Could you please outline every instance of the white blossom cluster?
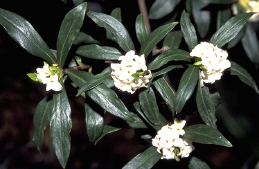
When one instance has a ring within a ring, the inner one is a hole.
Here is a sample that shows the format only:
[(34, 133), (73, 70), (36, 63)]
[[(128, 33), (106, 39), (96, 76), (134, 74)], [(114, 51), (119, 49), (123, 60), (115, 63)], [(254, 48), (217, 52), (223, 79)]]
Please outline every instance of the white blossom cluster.
[(38, 68), (36, 69), (37, 73), (37, 80), (44, 84), (46, 84), (46, 91), (47, 91), (51, 90), (58, 91), (62, 90), (62, 86), (59, 82), (59, 75), (56, 73), (59, 68), (56, 66), (49, 66), (49, 65), (45, 63), (43, 67), (44, 68)]
[(173, 159), (178, 160), (179, 158), (188, 157), (191, 152), (195, 149), (192, 144), (191, 141), (180, 138), (186, 133), (183, 129), (184, 126), (186, 122), (185, 120), (181, 120), (181, 121), (174, 120), (174, 124), (170, 125), (171, 124), (164, 126), (158, 131), (156, 136), (152, 140), (152, 142), (153, 146), (157, 147), (157, 151), (162, 155), (161, 159)]
[(229, 54), (225, 51), (210, 43), (206, 42), (202, 42), (199, 44), (191, 51), (190, 56), (195, 57), (196, 57), (196, 60), (195, 65), (199, 65), (202, 70), (200, 74), (201, 78), (201, 85), (203, 86), (204, 83), (213, 83), (217, 80), (221, 79), (222, 73), (225, 69), (229, 68), (231, 65), (230, 61), (227, 59), (228, 55)]
[(132, 94), (139, 88), (143, 87), (147, 87), (149, 80), (152, 76), (151, 71), (147, 69), (146, 63), (144, 55), (139, 56), (135, 55), (135, 51), (131, 50), (131, 51), (127, 52), (125, 56), (121, 56), (117, 59), (122, 62), (118, 63), (112, 63), (111, 65), (112, 71), (111, 76), (114, 80), (114, 84), (119, 90), (124, 91), (125, 91)]
[(252, 17), (248, 20), (251, 22), (255, 22), (259, 20), (259, 0), (239, 0), (238, 3), (233, 4), (232, 7), (233, 14), (236, 15), (240, 13), (240, 11), (238, 9), (239, 6), (245, 13), (253, 12), (257, 12), (256, 13), (252, 15)]

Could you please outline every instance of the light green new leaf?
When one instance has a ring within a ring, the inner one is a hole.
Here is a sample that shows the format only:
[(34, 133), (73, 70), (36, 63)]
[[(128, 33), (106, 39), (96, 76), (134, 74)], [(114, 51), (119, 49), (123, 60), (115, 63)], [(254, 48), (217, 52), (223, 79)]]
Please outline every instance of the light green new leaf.
[(99, 13), (90, 11), (87, 14), (98, 26), (103, 27), (109, 31), (113, 35), (115, 40), (122, 49), (126, 52), (130, 51), (135, 49), (133, 42), (128, 32), (121, 22), (113, 17), (102, 13)]
[(191, 60), (190, 53), (180, 49), (174, 49), (170, 50), (170, 49), (162, 53), (158, 56), (148, 65), (148, 69), (150, 70), (154, 70), (159, 68), (165, 65), (167, 62), (172, 61), (189, 61)]
[(181, 15), (180, 22), (181, 29), (183, 33), (186, 44), (187, 44), (190, 51), (197, 45), (197, 35), (195, 29), (190, 20), (188, 16), (184, 10)]
[(93, 110), (89, 105), (85, 103), (84, 107), (85, 109), (86, 117), (85, 117), (87, 133), (90, 141), (93, 142), (94, 142), (99, 138), (103, 131), (103, 125), (104, 121), (102, 116)]
[(153, 31), (152, 33), (147, 36), (142, 46), (141, 45), (140, 54), (141, 56), (143, 53), (146, 58), (152, 50), (157, 44), (160, 41), (176, 26), (178, 22), (172, 22), (174, 23), (169, 23), (165, 25), (160, 26)]
[(206, 163), (195, 157), (194, 158), (193, 156), (189, 162), (188, 168), (191, 169), (210, 169), (210, 168)]
[(48, 62), (50, 64), (57, 62), (55, 57), (52, 53), (47, 45), (41, 37), (28, 21), (23, 18), (20, 16), (14, 13), (0, 8), (0, 25), (2, 25), (10, 36), (12, 38), (23, 48), (31, 54), (41, 58)]
[(79, 33), (79, 31), (83, 23), (86, 10), (87, 6), (87, 3), (84, 3), (76, 7), (67, 13), (63, 20), (58, 34), (57, 43), (57, 58), (59, 67), (63, 67), (67, 57), (69, 51), (73, 43), (73, 42), (78, 35)]
[[(120, 22), (122, 22), (121, 13), (121, 9), (120, 8), (116, 8), (111, 12), (111, 16), (118, 20)], [(112, 34), (107, 30), (106, 31), (106, 38), (111, 40), (116, 41), (116, 40)]]
[(251, 24), (247, 24), (245, 31), (245, 33), (241, 40), (242, 44), (243, 47), (248, 57), (253, 64), (257, 67), (259, 63), (259, 43), (257, 38), (256, 37), (256, 33)]
[(82, 43), (89, 44), (94, 44), (92, 43), (96, 44), (101, 43), (95, 39), (91, 36), (83, 32), (79, 32), (77, 36), (73, 42), (74, 45), (78, 45)]
[(70, 146), (71, 146), (69, 133), (70, 133), (72, 126), (71, 114), (71, 110), (67, 96), (65, 89), (64, 87), (61, 92), (53, 95), (53, 113), (50, 122), (50, 134), (55, 153), (57, 157), (59, 162), (63, 168), (65, 168), (70, 152)]
[(199, 68), (195, 66), (191, 65), (185, 70), (185, 71), (181, 78), (180, 82), (175, 98), (174, 106), (176, 113), (182, 112), (181, 111), (185, 104), (189, 99), (194, 91), (196, 86), (196, 84), (199, 78)]
[(169, 33), (168, 33), (163, 42), (163, 46), (167, 46), (171, 49), (178, 49), (182, 40), (183, 35), (181, 31), (173, 31)]
[(151, 168), (158, 162), (162, 155), (157, 152), (157, 148), (153, 146), (151, 146), (143, 152), (134, 157), (134, 158), (125, 165), (122, 169), (149, 169)]
[(180, 1), (181, 0), (156, 0), (152, 5), (149, 12), (149, 18), (152, 19), (160, 19), (173, 11), (174, 9)]
[(44, 131), (48, 125), (49, 125), (52, 113), (53, 101), (47, 96), (46, 96), (39, 102), (36, 108), (33, 119), (34, 126), (33, 139), (32, 139), (38, 150), (41, 151), (41, 147), (43, 142), (44, 136)]
[(103, 128), (102, 134), (100, 136), (95, 142), (96, 145), (99, 140), (100, 140), (106, 135), (110, 133), (112, 133), (117, 131), (121, 129), (121, 128), (114, 127), (109, 125), (105, 125)]
[(111, 68), (109, 67), (105, 69), (101, 72), (102, 73), (96, 75), (90, 80), (86, 81), (86, 82), (78, 91), (77, 96), (78, 96), (84, 92), (89, 90), (104, 82), (106, 79), (110, 79), (111, 77)]
[(159, 117), (159, 110), (157, 104), (155, 94), (151, 87), (149, 90), (146, 90), (140, 93), (139, 96), (140, 104), (141, 108), (143, 111), (145, 115), (148, 119), (151, 122), (156, 125), (158, 125), (160, 124)]
[(240, 80), (244, 83), (251, 87), (258, 93), (259, 93), (259, 91), (255, 82), (252, 77), (246, 70), (236, 63), (232, 61), (231, 60), (231, 64), (230, 71), (231, 75), (237, 75)]
[(121, 56), (122, 55), (120, 51), (118, 49), (111, 47), (105, 46), (101, 46), (94, 44), (90, 45), (87, 45), (79, 47), (76, 52), (78, 55), (89, 58), (101, 60), (117, 60), (119, 56)]
[(238, 0), (200, 0), (201, 2), (206, 3), (219, 4), (231, 4), (237, 1)]
[(227, 43), (232, 39), (238, 34), (245, 24), (253, 14), (254, 13), (244, 13), (233, 17), (226, 22), (211, 38), (209, 42), (220, 48)]
[(215, 113), (216, 111), (214, 103), (212, 99), (212, 97), (207, 87), (205, 86), (201, 87), (199, 84), (196, 95), (196, 100), (198, 111), (200, 115), (200, 116), (204, 122), (206, 124), (214, 128), (216, 128), (216, 117)]
[(135, 26), (136, 35), (138, 40), (141, 45), (143, 44), (145, 40), (148, 35), (147, 27), (146, 26), (143, 16), (143, 14), (139, 14), (136, 19)]
[(218, 130), (211, 127), (207, 125), (201, 124), (195, 124), (197, 125), (192, 125), (184, 128), (185, 132), (185, 133), (183, 136), (184, 138), (193, 142), (195, 142), (203, 144), (212, 144), (224, 146), (228, 147), (232, 147), (232, 145)]

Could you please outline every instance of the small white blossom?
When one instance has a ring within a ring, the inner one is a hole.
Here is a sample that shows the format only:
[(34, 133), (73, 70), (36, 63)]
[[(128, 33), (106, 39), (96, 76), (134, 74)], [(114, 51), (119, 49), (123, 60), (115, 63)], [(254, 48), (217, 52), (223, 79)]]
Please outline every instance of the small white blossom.
[(46, 91), (52, 90), (57, 91), (58, 91), (62, 90), (62, 86), (59, 82), (58, 79), (58, 75), (56, 74), (52, 76), (51, 75), (48, 79), (47, 77), (46, 84)]
[(47, 77), (50, 76), (50, 72), (51, 73), (49, 69), (49, 65), (47, 64), (46, 64), (42, 67), (44, 68), (37, 68), (36, 70), (38, 74), (37, 73), (37, 78), (41, 81), (42, 81), (43, 84), (46, 84), (43, 82), (45, 82)]
[(170, 125), (171, 124), (164, 126), (158, 131), (156, 136), (152, 140), (152, 145), (156, 147), (157, 147), (157, 149), (158, 153), (162, 154), (161, 160), (162, 159), (174, 159), (179, 157), (183, 158), (184, 157), (188, 157), (190, 153), (194, 150), (194, 148), (191, 142), (191, 141), (180, 138), (186, 133), (183, 129), (184, 126), (186, 122), (185, 120), (181, 120), (181, 121), (174, 120), (174, 124)]
[(217, 80), (221, 80), (222, 73), (223, 71), (231, 66), (230, 62), (227, 58), (229, 54), (225, 51), (210, 43), (206, 42), (202, 42), (199, 44), (191, 51), (190, 56), (195, 57), (199, 60), (196, 61), (198, 62), (202, 65), (199, 65), (201, 69), (202, 69), (200, 74), (201, 80), (202, 87), (204, 83), (213, 83)]
[[(112, 63), (111, 65), (112, 73), (111, 71), (111, 76), (114, 80), (114, 84), (119, 90), (124, 91), (125, 91), (132, 94), (138, 89), (142, 87), (146, 87), (149, 82), (149, 80), (152, 76), (151, 71), (147, 69), (146, 63), (144, 55), (139, 56), (135, 55), (135, 51), (131, 50), (124, 55), (126, 56), (121, 56), (117, 59), (122, 62), (118, 63)], [(137, 75), (135, 77), (131, 76), (133, 75)]]
[(255, 22), (259, 20), (259, 0), (239, 0), (238, 2), (233, 4), (232, 6), (232, 10), (234, 15), (238, 15), (240, 13), (244, 13), (255, 12), (255, 14), (253, 14), (249, 20), (251, 22)]

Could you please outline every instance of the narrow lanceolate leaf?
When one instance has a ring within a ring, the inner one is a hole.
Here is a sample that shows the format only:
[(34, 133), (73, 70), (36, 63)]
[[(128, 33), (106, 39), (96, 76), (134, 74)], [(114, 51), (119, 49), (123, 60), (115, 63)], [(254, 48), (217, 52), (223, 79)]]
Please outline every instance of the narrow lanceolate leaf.
[(92, 79), (93, 79), (94, 75), (90, 73), (84, 71), (72, 70), (68, 70), (67, 73), (69, 77), (78, 87), (82, 87), (86, 82)]
[(170, 86), (167, 82), (164, 77), (162, 77), (157, 80), (153, 82), (153, 84), (156, 88), (157, 90), (160, 94), (167, 104), (169, 104), (172, 109), (174, 105), (173, 103), (174, 103), (175, 94), (171, 87)]
[(70, 146), (71, 146), (69, 133), (70, 133), (72, 126), (71, 114), (71, 110), (67, 96), (65, 89), (63, 87), (62, 92), (53, 95), (53, 114), (51, 118), (50, 125), (50, 134), (55, 153), (57, 157), (59, 162), (63, 168), (65, 168), (70, 152)]
[(195, 157), (194, 158), (193, 156), (189, 162), (189, 166), (188, 164), (189, 169), (210, 169), (210, 168), (206, 163), (199, 159)]
[(92, 79), (87, 81), (78, 91), (77, 96), (83, 93), (84, 92), (89, 90), (104, 82), (106, 80), (111, 78), (111, 69), (112, 68), (108, 67), (99, 74), (95, 75)]
[(151, 87), (149, 90), (146, 90), (140, 93), (139, 96), (140, 104), (141, 108), (143, 111), (145, 115), (148, 119), (151, 122), (156, 125), (158, 125), (160, 124), (159, 119), (159, 110), (157, 104), (155, 94)]
[(173, 31), (169, 33), (168, 33), (163, 42), (163, 46), (167, 46), (171, 49), (178, 49), (182, 40), (183, 35), (181, 31)]
[(67, 57), (69, 51), (73, 43), (73, 42), (79, 33), (79, 31), (83, 23), (84, 18), (87, 6), (87, 3), (83, 3), (70, 11), (67, 13), (63, 20), (58, 34), (57, 43), (57, 58), (59, 67), (63, 67)]
[(165, 16), (172, 12), (177, 5), (180, 1), (181, 0), (156, 0), (151, 7), (149, 13), (149, 18), (152, 19), (160, 19)]
[(238, 0), (201, 0), (201, 2), (206, 3), (219, 4), (231, 4), (237, 1)]
[(122, 128), (118, 128), (113, 126), (107, 125), (106, 124), (103, 128), (102, 134), (100, 136), (95, 142), (95, 144), (98, 144), (96, 143), (106, 135), (110, 133), (112, 133), (117, 131), (121, 129)]
[(111, 32), (114, 37), (115, 40), (122, 49), (126, 52), (130, 51), (135, 49), (133, 42), (128, 32), (121, 22), (113, 17), (102, 13), (92, 12), (93, 11), (87, 13), (87, 14), (98, 26), (103, 27), (109, 31), (110, 32)]
[(183, 68), (183, 66), (179, 65), (171, 65), (158, 71), (153, 73), (152, 71), (152, 79), (158, 76), (163, 75), (164, 75), (170, 71), (177, 68)]
[(173, 22), (159, 27), (155, 29), (152, 33), (147, 36), (142, 46), (141, 45), (140, 54), (141, 56), (143, 53), (146, 58), (152, 50), (157, 44), (160, 41), (176, 26), (178, 22)]
[(259, 93), (259, 91), (255, 82), (252, 77), (246, 70), (236, 63), (232, 61), (231, 60), (231, 64), (230, 71), (231, 75), (235, 75), (238, 76), (239, 79), (244, 83), (251, 87), (258, 93)]
[(77, 36), (73, 42), (74, 45), (78, 45), (82, 43), (89, 44), (94, 44), (92, 43), (96, 44), (101, 43), (95, 39), (91, 36), (83, 32), (79, 32)]
[(231, 18), (215, 33), (214, 34), (211, 38), (209, 42), (220, 48), (227, 43), (232, 39), (238, 34), (245, 24), (253, 14), (254, 13), (243, 13)]
[(102, 134), (103, 130), (103, 123), (104, 121), (102, 116), (96, 112), (87, 104), (85, 104), (85, 108), (86, 118), (85, 117), (87, 133), (90, 141), (93, 142), (95, 142), (99, 137)]
[(181, 15), (180, 22), (181, 29), (183, 33), (186, 44), (187, 44), (190, 51), (197, 45), (197, 35), (195, 29), (190, 20), (188, 16), (184, 10)]
[[(116, 8), (111, 12), (111, 16), (118, 20), (120, 22), (122, 22), (121, 13), (121, 9), (120, 8)], [(107, 39), (114, 40), (112, 41), (116, 40), (116, 38), (115, 40), (113, 36), (107, 29), (106, 31), (106, 35)]]
[(230, 8), (224, 8), (226, 9), (222, 9), (217, 12), (217, 29), (218, 29), (222, 26), (231, 18), (232, 12)]
[(136, 156), (123, 167), (123, 169), (149, 169), (151, 168), (158, 162), (162, 155), (157, 152), (157, 148), (153, 146), (151, 146), (143, 152), (139, 154)]
[(43, 142), (44, 136), (44, 131), (48, 125), (49, 125), (52, 113), (52, 111), (53, 101), (48, 98), (48, 96), (46, 96), (39, 102), (36, 108), (33, 119), (34, 126), (33, 141), (39, 151), (41, 151), (41, 147)]
[(188, 101), (195, 89), (195, 87), (199, 77), (199, 68), (195, 66), (191, 65), (186, 69), (186, 70), (182, 76), (180, 82), (175, 98), (174, 106), (176, 113), (182, 112), (181, 111), (182, 109), (187, 101)]
[(148, 66), (149, 71), (150, 70), (154, 70), (159, 68), (163, 66), (170, 61), (189, 61), (191, 60), (190, 53), (180, 49), (174, 49), (170, 50), (170, 49), (157, 56)]
[(205, 124), (206, 124), (214, 128), (216, 128), (216, 117), (215, 113), (216, 111), (214, 103), (212, 99), (212, 97), (207, 87), (206, 86), (202, 87), (199, 84), (196, 95), (196, 100), (198, 111), (201, 117)]
[(90, 45), (80, 46), (76, 52), (78, 55), (89, 58), (101, 60), (117, 60), (119, 56), (121, 56), (122, 55), (120, 51), (118, 49), (111, 47), (105, 46), (101, 46), (94, 44)]
[(55, 57), (51, 52), (49, 48), (42, 38), (41, 37), (32, 26), (29, 22), (20, 16), (14, 13), (0, 8), (0, 25), (2, 25), (10, 36), (12, 38), (23, 48), (31, 54), (39, 57), (51, 64), (57, 61)]
[(184, 128), (185, 132), (186, 133), (182, 136), (186, 139), (190, 140), (190, 141), (199, 143), (204, 144), (212, 144), (224, 146), (228, 147), (232, 147), (232, 145), (218, 130), (211, 127), (207, 125), (202, 124), (198, 124), (196, 125), (192, 125)]
[(143, 16), (143, 14), (139, 14), (136, 19), (135, 27), (136, 35), (138, 40), (141, 45), (143, 44), (145, 40), (148, 35), (147, 27), (146, 26)]

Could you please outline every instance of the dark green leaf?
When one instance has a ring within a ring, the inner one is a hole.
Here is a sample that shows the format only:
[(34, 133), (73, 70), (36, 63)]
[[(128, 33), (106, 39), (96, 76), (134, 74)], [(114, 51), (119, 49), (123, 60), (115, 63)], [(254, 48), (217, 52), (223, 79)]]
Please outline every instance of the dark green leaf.
[(231, 18), (215, 33), (214, 34), (211, 38), (209, 42), (220, 48), (227, 43), (232, 39), (238, 34), (245, 24), (253, 14), (254, 13), (243, 13)]
[(145, 41), (141, 47), (140, 51), (140, 55), (144, 54), (145, 57), (147, 57), (152, 50), (157, 44), (160, 41), (176, 26), (177, 22), (173, 22), (165, 25), (160, 26), (157, 28), (150, 34), (146, 37)]
[(199, 84), (196, 95), (196, 100), (198, 111), (200, 115), (200, 116), (204, 122), (206, 124), (214, 128), (216, 128), (216, 117), (215, 113), (216, 111), (215, 106), (210, 93), (207, 87), (205, 86), (201, 87)]
[(36, 108), (33, 119), (34, 127), (33, 139), (32, 139), (38, 150), (41, 151), (41, 147), (43, 142), (44, 136), (44, 131), (48, 125), (49, 125), (52, 113), (53, 101), (47, 96), (46, 96), (39, 102)]
[(245, 28), (244, 26), (241, 30), (233, 39), (229, 41), (227, 45), (227, 49), (229, 49), (237, 45), (237, 44), (241, 39), (243, 36), (245, 32), (245, 31), (244, 27)]
[(195, 29), (190, 20), (188, 16), (184, 10), (181, 15), (180, 22), (181, 29), (183, 33), (184, 36), (183, 36), (190, 51), (197, 45), (197, 35)]
[(132, 39), (130, 37), (128, 32), (124, 26), (118, 20), (111, 16), (102, 13), (92, 12), (92, 11), (87, 14), (98, 26), (103, 27), (109, 31), (110, 32), (111, 32), (119, 46), (126, 52), (130, 51), (135, 49)]
[(95, 142), (100, 136), (102, 134), (103, 128), (103, 123), (104, 121), (102, 116), (96, 112), (87, 104), (85, 104), (85, 108), (86, 118), (85, 117), (86, 122), (86, 126), (87, 132), (89, 139), (91, 142)]
[(62, 2), (66, 4), (67, 2), (67, 0), (61, 0)]
[(70, 11), (67, 13), (63, 20), (58, 34), (57, 43), (57, 58), (59, 67), (63, 67), (69, 51), (73, 43), (73, 42), (77, 36), (81, 27), (83, 23), (84, 18), (87, 6), (87, 3), (83, 3)]
[(147, 27), (146, 26), (143, 16), (143, 14), (139, 14), (136, 19), (135, 27), (136, 33), (137, 38), (139, 42), (142, 45), (143, 44), (145, 40), (148, 35)]
[(231, 4), (237, 1), (238, 0), (201, 0), (201, 2), (206, 3), (219, 4)]
[(105, 125), (103, 128), (102, 134), (100, 136), (95, 142), (96, 145), (97, 143), (100, 139), (101, 139), (106, 135), (110, 133), (116, 132), (117, 131), (121, 129), (121, 128), (114, 127), (109, 125)]
[(87, 45), (79, 47), (77, 51), (76, 52), (78, 55), (83, 56), (89, 58), (103, 60), (117, 60), (119, 56), (121, 56), (122, 55), (119, 50), (116, 49), (116, 48), (104, 46), (101, 46), (93, 44), (91, 45)]
[(76, 38), (73, 42), (74, 45), (78, 45), (82, 43), (89, 44), (95, 43), (96, 44), (100, 42), (96, 40), (91, 36), (83, 32), (79, 32), (79, 33)]
[(183, 66), (179, 65), (171, 65), (167, 67), (156, 72), (152, 74), (152, 79), (158, 76), (163, 75), (172, 70), (176, 68), (183, 68)]
[[(118, 20), (120, 22), (122, 22), (121, 13), (121, 9), (120, 8), (116, 8), (111, 12), (111, 16)], [(111, 33), (107, 30), (106, 31), (106, 35), (107, 39), (109, 39), (115, 41), (116, 41), (116, 40)]]
[(226, 9), (219, 10), (217, 14), (217, 30), (227, 22), (231, 17), (232, 12), (230, 8), (224, 8)]
[(255, 82), (252, 77), (246, 70), (236, 63), (232, 61), (231, 60), (231, 64), (230, 71), (231, 75), (237, 75), (240, 80), (244, 83), (251, 87), (258, 93), (259, 93), (258, 89)]
[(143, 111), (145, 115), (153, 124), (158, 125), (160, 124), (159, 119), (159, 110), (157, 104), (155, 94), (151, 87), (149, 90), (146, 90), (140, 93), (139, 96), (140, 104), (141, 108)]
[(181, 0), (156, 0), (152, 5), (149, 12), (149, 18), (152, 19), (160, 19), (173, 11), (174, 9), (180, 1)]
[(20, 16), (14, 13), (0, 8), (0, 25), (2, 25), (10, 36), (12, 38), (23, 48), (31, 54), (39, 57), (45, 60), (49, 63), (51, 64), (56, 62), (56, 58), (55, 57), (50, 50), (47, 45), (44, 41), (32, 26), (29, 22)]
[(171, 49), (178, 49), (182, 40), (183, 35), (181, 31), (173, 31), (169, 33), (168, 33), (163, 42), (163, 46), (167, 46)]
[(85, 1), (83, 0), (72, 0), (74, 4), (75, 7), (79, 5)]
[(53, 95), (53, 114), (51, 118), (50, 125), (50, 134), (53, 146), (57, 157), (59, 162), (63, 168), (65, 168), (70, 152), (70, 146), (71, 146), (69, 133), (70, 133), (72, 126), (71, 114), (71, 110), (67, 96), (65, 89), (64, 87), (61, 92)]
[(153, 167), (159, 160), (162, 157), (160, 156), (162, 155), (157, 152), (157, 148), (153, 146), (151, 146), (143, 152), (139, 154), (136, 156), (123, 167), (123, 169), (149, 169)]
[(188, 166), (189, 168), (190, 169), (210, 169), (210, 168), (206, 163), (195, 157), (192, 157), (190, 161)]
[(207, 125), (201, 124), (195, 124), (197, 125), (192, 125), (184, 128), (185, 132), (186, 133), (182, 136), (186, 139), (190, 140), (190, 141), (199, 143), (204, 144), (212, 144), (224, 146), (228, 147), (232, 147), (232, 145), (218, 130), (211, 127)]
[(195, 89), (196, 84), (199, 78), (199, 68), (195, 66), (191, 65), (186, 69), (186, 70), (182, 76), (180, 82), (175, 98), (174, 106), (176, 113), (182, 112), (181, 111), (182, 109), (187, 101), (188, 101)]
[(82, 87), (86, 82), (92, 79), (93, 79), (94, 75), (90, 73), (83, 71), (81, 71), (69, 69), (67, 72), (67, 73), (69, 77), (78, 87)]
[(162, 53), (158, 56), (148, 65), (148, 69), (150, 70), (154, 70), (159, 68), (165, 65), (167, 62), (172, 61), (189, 61), (191, 60), (190, 53), (180, 49), (174, 49), (170, 50), (170, 49)]

